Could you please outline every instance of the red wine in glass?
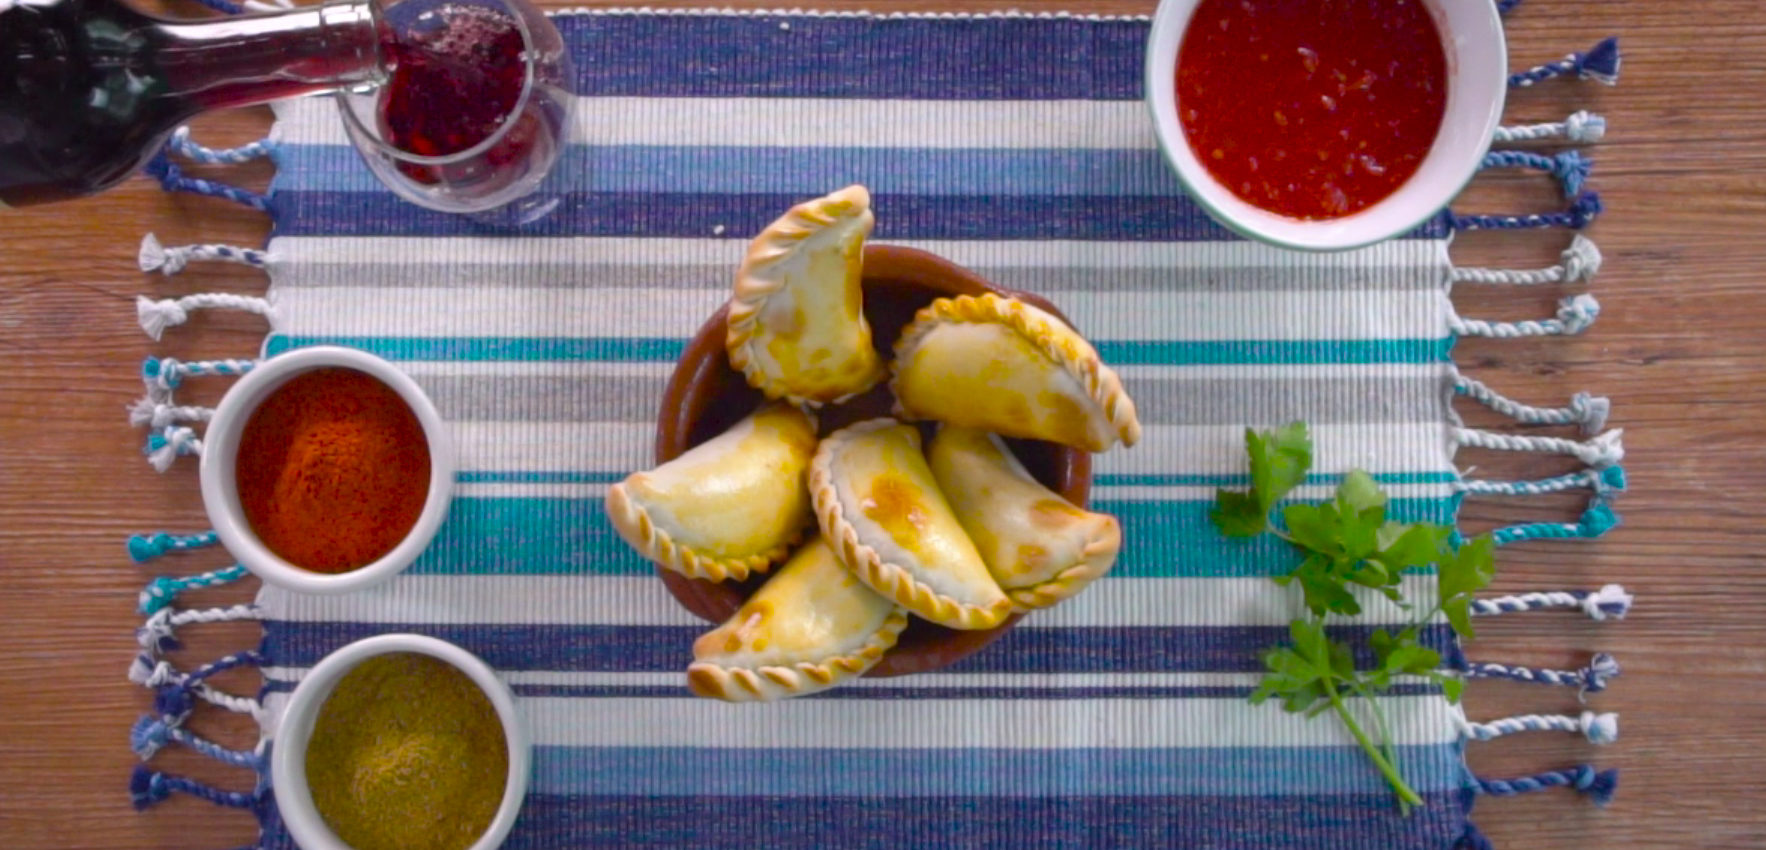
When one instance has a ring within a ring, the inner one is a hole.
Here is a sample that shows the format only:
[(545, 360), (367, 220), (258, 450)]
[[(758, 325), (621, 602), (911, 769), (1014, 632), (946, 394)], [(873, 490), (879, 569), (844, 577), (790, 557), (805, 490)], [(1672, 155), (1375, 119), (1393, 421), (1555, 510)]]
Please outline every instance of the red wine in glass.
[(403, 0), (386, 4), (382, 49), (390, 67), (389, 81), (376, 91), (341, 91), (338, 96), (349, 135), (371, 169), (397, 195), (425, 207), (460, 213), (504, 212), (533, 193), (561, 153), (571, 99), (567, 86), (571, 66), (556, 27), (525, 0)]

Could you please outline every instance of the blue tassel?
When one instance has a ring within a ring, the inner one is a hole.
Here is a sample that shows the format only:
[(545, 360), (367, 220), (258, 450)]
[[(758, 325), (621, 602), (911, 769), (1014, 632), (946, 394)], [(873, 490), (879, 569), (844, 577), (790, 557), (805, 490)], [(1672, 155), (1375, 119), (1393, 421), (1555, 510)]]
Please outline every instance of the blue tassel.
[(1603, 807), (1609, 803), (1616, 792), (1619, 772), (1615, 769), (1597, 771), (1590, 765), (1584, 764), (1566, 770), (1551, 771), (1510, 780), (1476, 778), (1477, 790), (1493, 796), (1511, 796), (1539, 791), (1555, 787), (1570, 787), (1586, 795), (1598, 806)]
[[(1586, 683), (1582, 691), (1589, 692), (1600, 692), (1606, 689), (1608, 680), (1620, 675), (1620, 667), (1615, 657), (1607, 653), (1597, 653), (1593, 657), (1585, 675)], [(1623, 616), (1623, 612), (1619, 612), (1617, 616)]]
[(131, 750), (144, 760), (150, 758), (171, 741), (171, 726), (159, 717), (152, 715), (142, 715), (132, 727), (130, 735)]
[(170, 792), (164, 787), (163, 775), (153, 771), (142, 765), (136, 765), (131, 774), (129, 788), (132, 803), (137, 810), (145, 809), (168, 796)]
[(165, 532), (130, 536), (127, 546), (131, 559), (137, 563), (143, 563), (158, 557), (168, 552), (202, 548), (219, 544), (218, 535), (212, 531), (188, 535), (176, 535)]
[(1617, 37), (1610, 37), (1600, 42), (1593, 48), (1579, 57), (1576, 66), (1578, 77), (1591, 78), (1608, 85), (1616, 84), (1620, 72), (1621, 58)]
[(1590, 175), (1593, 163), (1575, 150), (1567, 150), (1553, 156), (1552, 174), (1559, 180), (1565, 197), (1570, 198), (1580, 194), (1584, 184)]
[(198, 797), (220, 806), (258, 811), (266, 797), (261, 788), (251, 793), (221, 790), (183, 777), (172, 776), (150, 770), (145, 765), (136, 765), (132, 772), (130, 782), (130, 793), (132, 801), (137, 809), (144, 809), (176, 792)]
[(149, 356), (143, 361), (142, 374), (144, 380), (150, 383), (155, 383), (167, 389), (175, 389), (181, 384), (182, 376), (177, 370), (165, 370), (160, 358)]
[[(1461, 836), (1454, 845), (1453, 850), (1494, 850), (1494, 846), (1486, 836), (1473, 824), (1468, 821)], [(1512, 0), (1517, 4), (1519, 0)]]
[(194, 697), (185, 687), (173, 684), (156, 689), (153, 704), (153, 711), (160, 716), (182, 718), (194, 711)]
[(1543, 81), (1572, 74), (1580, 79), (1591, 79), (1608, 85), (1617, 84), (1620, 64), (1620, 56), (1617, 38), (1608, 38), (1598, 43), (1586, 53), (1574, 53), (1564, 59), (1541, 65), (1509, 75), (1510, 87), (1529, 87)]
[(1601, 471), (1600, 476), (1602, 484), (1607, 488), (1613, 491), (1624, 491), (1627, 487), (1627, 479), (1623, 467), (1619, 465), (1613, 465)]
[(1620, 524), (1620, 517), (1604, 502), (1598, 500), (1585, 511), (1579, 521), (1578, 525), (1581, 536), (1588, 538), (1593, 538), (1601, 536)]

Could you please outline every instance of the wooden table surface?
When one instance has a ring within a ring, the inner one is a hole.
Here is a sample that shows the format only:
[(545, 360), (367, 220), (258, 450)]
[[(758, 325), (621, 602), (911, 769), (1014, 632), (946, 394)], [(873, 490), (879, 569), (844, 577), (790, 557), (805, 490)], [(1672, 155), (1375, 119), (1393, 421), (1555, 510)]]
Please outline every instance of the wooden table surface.
[[(1617, 32), (1625, 50), (1619, 87), (1554, 82), (1512, 95), (1508, 123), (1557, 119), (1585, 107), (1611, 120), (1609, 138), (1594, 149), (1594, 181), (1609, 210), (1590, 231), (1608, 260), (1591, 288), (1604, 308), (1598, 324), (1580, 338), (1460, 342), (1455, 358), (1468, 373), (1520, 399), (1554, 404), (1583, 389), (1613, 398), (1612, 425), (1624, 428), (1631, 489), (1618, 504), (1625, 524), (1598, 542), (1517, 544), (1501, 554), (1499, 590), (1586, 588), (1619, 582), (1639, 597), (1628, 620), (1598, 624), (1570, 614), (1531, 614), (1480, 621), (1473, 659), (1559, 667), (1584, 665), (1591, 651), (1613, 652), (1625, 672), (1591, 707), (1621, 713), (1622, 741), (1598, 750), (1570, 735), (1526, 735), (1470, 746), (1470, 764), (1483, 775), (1511, 776), (1588, 761), (1623, 769), (1619, 795), (1604, 811), (1564, 790), (1481, 802), (1473, 818), (1500, 848), (1766, 847), (1759, 767), (1766, 735), (1766, 569), (1749, 542), (1766, 522), (1766, 457), (1761, 438), (1766, 408), (1762, 214), (1766, 212), (1766, 5), (1754, 0), (1531, 0), (1509, 18), (1514, 65), (1546, 61)], [(139, 363), (148, 352), (188, 359), (255, 354), (264, 326), (248, 317), (202, 314), (161, 343), (149, 343), (134, 322), (134, 296), (262, 291), (262, 275), (233, 266), (195, 268), (175, 278), (141, 274), (133, 262), (141, 234), (152, 231), (170, 245), (199, 241), (260, 245), (267, 222), (221, 200), (164, 194), (140, 178), (99, 198), (0, 215), (0, 652), (0, 845), (9, 848), (228, 848), (252, 841), (252, 819), (181, 796), (140, 814), (128, 806), (128, 729), (150, 700), (124, 677), (134, 649), (135, 596), (150, 573), (129, 563), (121, 544), (132, 531), (206, 528), (192, 461), (158, 476), (142, 461), (142, 433), (126, 425), (123, 408), (140, 394)], [(1559, 233), (1473, 234), (1452, 246), (1457, 262), (1520, 267), (1549, 264), (1568, 236)], [(1581, 710), (1569, 689), (1476, 681), (1467, 692), (1472, 718)], [(1464, 286), (1453, 297), (1462, 315), (1495, 318), (1549, 317), (1561, 289)], [(1561, 205), (1539, 177), (1482, 176), (1458, 208), (1491, 213)], [(1581, 499), (1473, 500), (1464, 512), (1467, 528), (1576, 515)], [(187, 630), (186, 666), (256, 642), (255, 627), (233, 624)], [(199, 139), (234, 144), (262, 134), (268, 112), (257, 109), (198, 121)], [(155, 765), (241, 789), (249, 784), (243, 771), (170, 750)], [(1570, 468), (1476, 450), (1459, 457), (1482, 475), (1551, 473)], [(249, 746), (254, 736), (242, 718), (221, 715), (199, 724), (227, 744)], [(1148, 14), (1154, 0), (1068, 0), (1071, 11)], [(1010, 4), (878, 0), (869, 9), (1003, 10)], [(225, 555), (211, 550), (167, 565), (175, 569), (224, 566)], [(247, 601), (256, 588), (250, 583), (210, 593), (203, 601)], [(179, 399), (212, 404), (213, 382), (193, 382)], [(262, 186), (267, 165), (227, 174)], [(1471, 424), (1498, 424), (1481, 410), (1463, 409)], [(222, 683), (243, 692), (255, 683), (243, 674)]]

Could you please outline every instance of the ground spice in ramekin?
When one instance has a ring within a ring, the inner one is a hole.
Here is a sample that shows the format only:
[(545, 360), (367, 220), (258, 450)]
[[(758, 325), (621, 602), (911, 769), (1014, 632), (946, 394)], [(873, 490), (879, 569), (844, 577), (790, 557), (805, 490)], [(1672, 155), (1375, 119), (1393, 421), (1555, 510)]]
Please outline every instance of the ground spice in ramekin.
[(486, 832), (502, 801), (509, 768), (507, 739), (496, 710), (482, 689), (464, 672), (440, 659), (417, 653), (392, 653), (368, 659), (344, 676), (319, 711), (305, 756), (307, 780), (316, 809), (335, 834), (355, 850), (464, 850)]
[(298, 567), (335, 574), (361, 568), (385, 555), (410, 533), (423, 509), (429, 490), (431, 460), (427, 441), (415, 413), (396, 391), (366, 373), (344, 368), (323, 368), (299, 375), (275, 390), (260, 404), (243, 429), (236, 459), (236, 481), (244, 514), (254, 534), (269, 550)]

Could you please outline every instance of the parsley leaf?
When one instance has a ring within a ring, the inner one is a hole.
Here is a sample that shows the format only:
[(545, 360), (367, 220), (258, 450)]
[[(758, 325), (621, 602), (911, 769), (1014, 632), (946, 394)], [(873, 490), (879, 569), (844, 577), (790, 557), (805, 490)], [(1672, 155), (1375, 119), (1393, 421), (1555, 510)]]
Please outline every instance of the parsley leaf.
[(1472, 594), (1488, 585), (1494, 578), (1494, 539), (1489, 535), (1482, 535), (1462, 546), (1450, 557), (1441, 562), (1438, 580), (1438, 605), (1448, 618), (1450, 625), (1461, 637), (1470, 638), (1474, 636), (1469, 612)]
[(1274, 431), (1259, 433), (1247, 428), (1246, 436), (1251, 468), (1252, 491), (1266, 512), (1301, 483), (1310, 469), (1312, 458), (1312, 443), (1306, 424), (1295, 422)]
[(1216, 505), (1210, 514), (1211, 518), (1224, 534), (1230, 537), (1247, 538), (1258, 536), (1268, 529), (1268, 515), (1253, 494), (1235, 492), (1222, 489), (1217, 491)]

